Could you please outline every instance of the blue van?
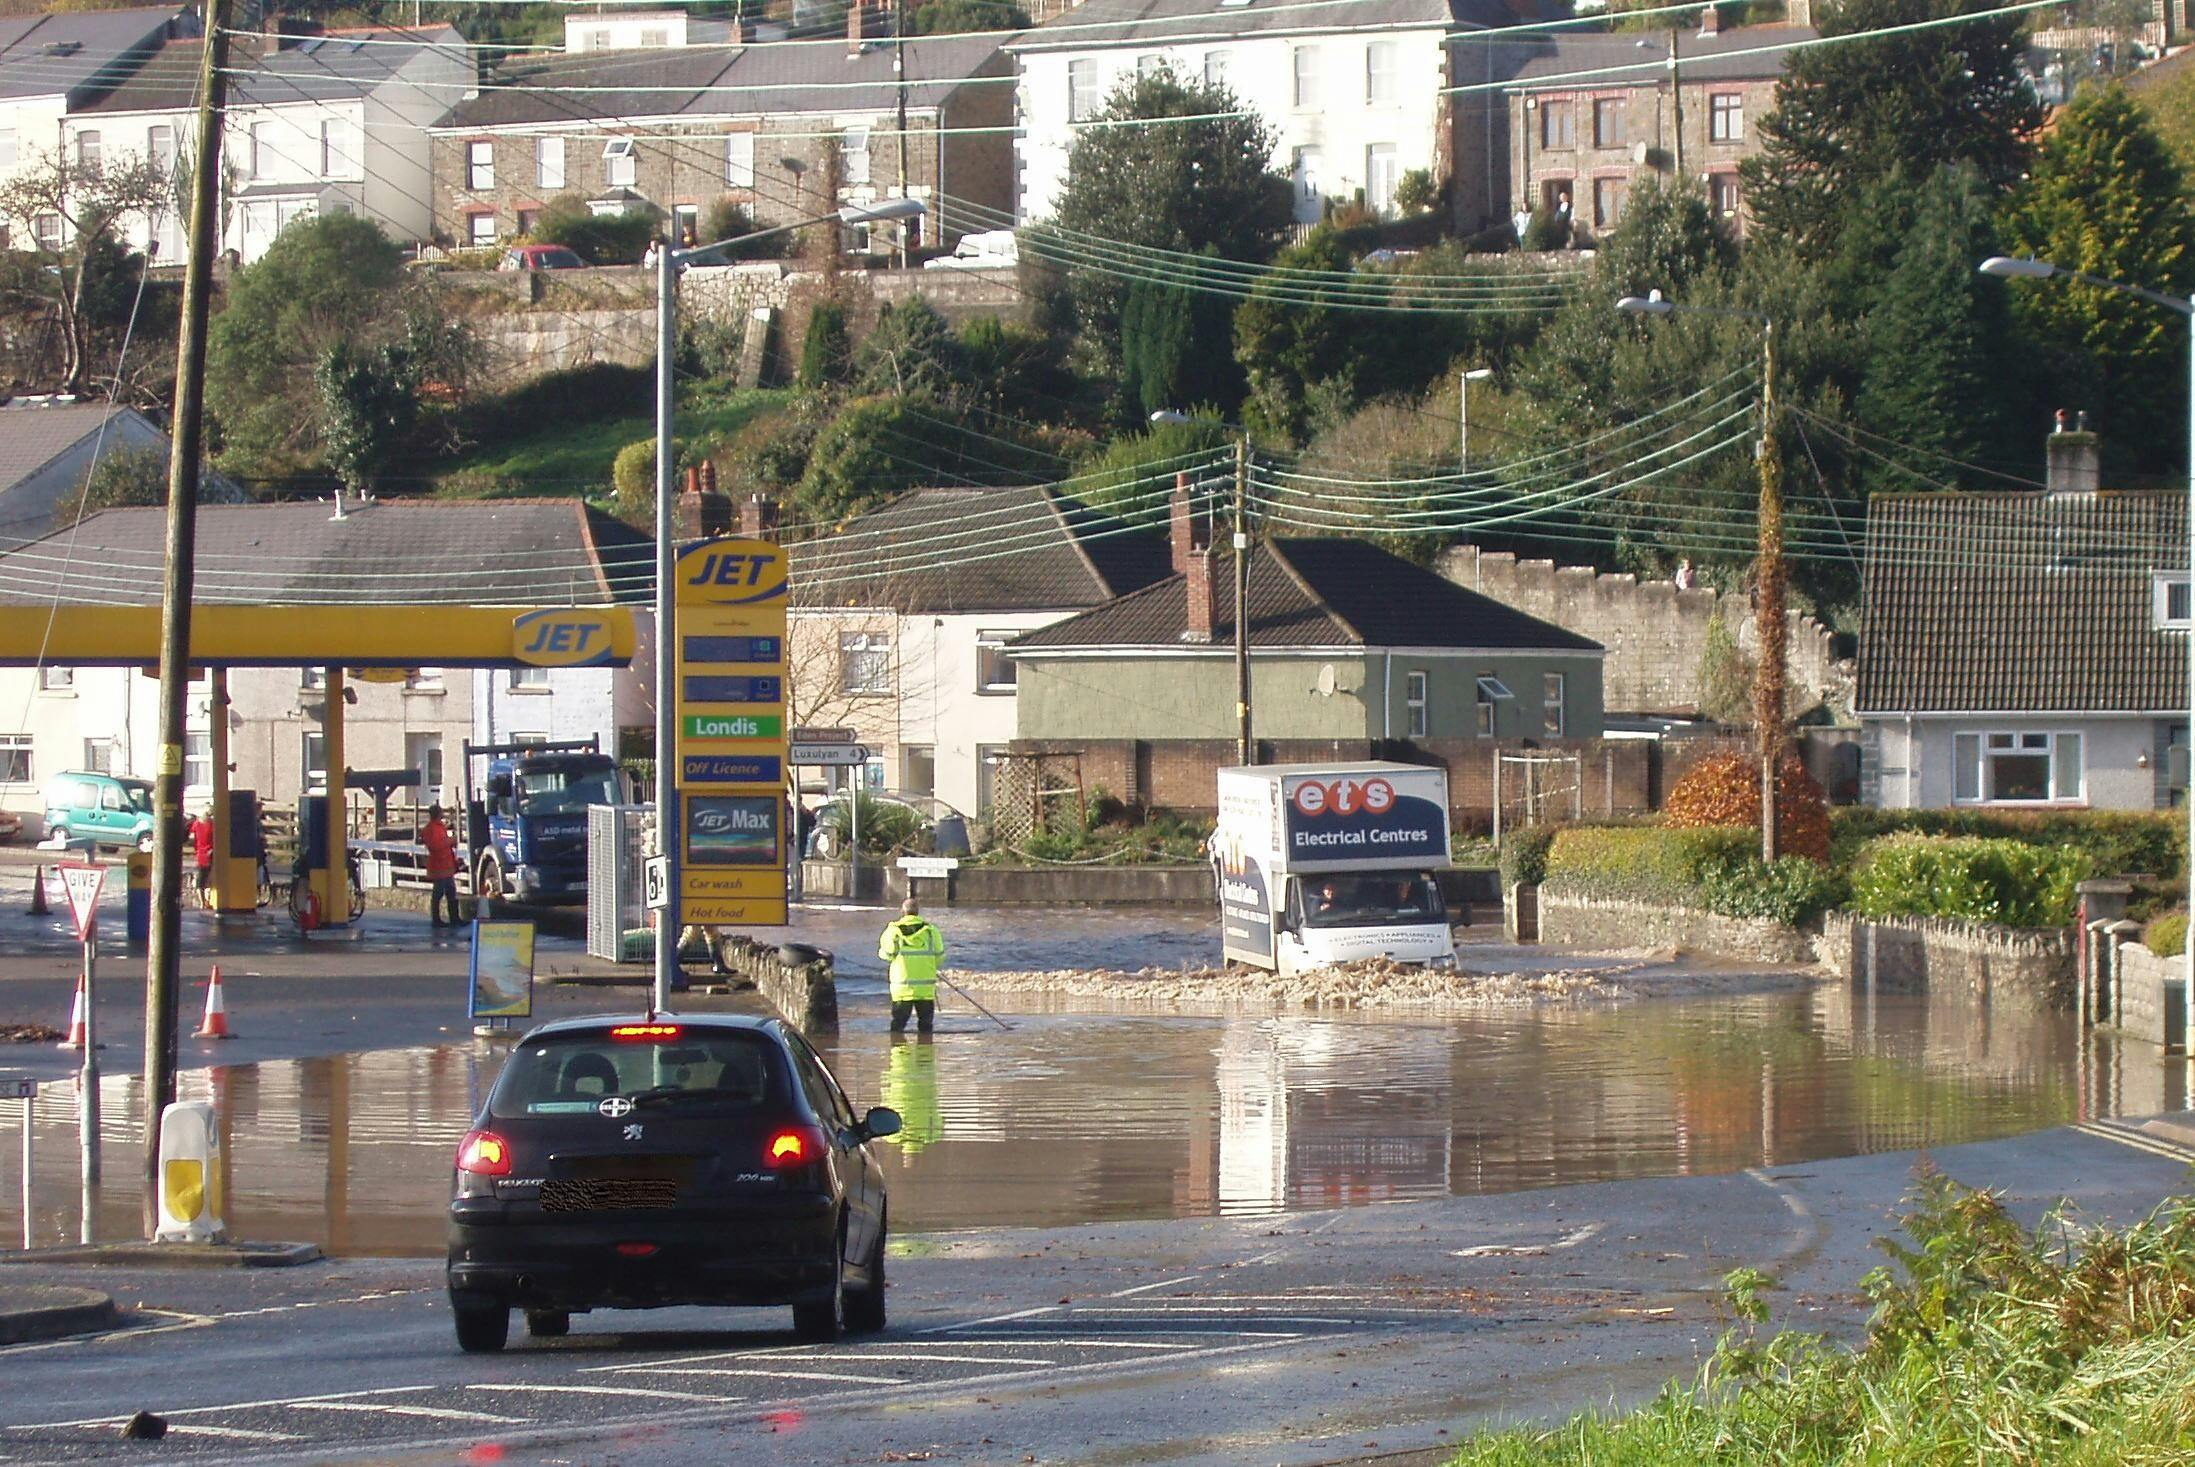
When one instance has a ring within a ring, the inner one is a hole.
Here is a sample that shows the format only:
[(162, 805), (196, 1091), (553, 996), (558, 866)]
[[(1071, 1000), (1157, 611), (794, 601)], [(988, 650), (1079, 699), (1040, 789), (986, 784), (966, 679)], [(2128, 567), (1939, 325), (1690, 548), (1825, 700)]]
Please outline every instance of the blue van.
[(46, 836), (66, 844), (81, 844), (88, 839), (103, 847), (132, 847), (145, 851), (152, 850), (154, 822), (152, 785), (146, 781), (92, 772), (77, 771), (60, 774), (46, 788), (44, 824)]

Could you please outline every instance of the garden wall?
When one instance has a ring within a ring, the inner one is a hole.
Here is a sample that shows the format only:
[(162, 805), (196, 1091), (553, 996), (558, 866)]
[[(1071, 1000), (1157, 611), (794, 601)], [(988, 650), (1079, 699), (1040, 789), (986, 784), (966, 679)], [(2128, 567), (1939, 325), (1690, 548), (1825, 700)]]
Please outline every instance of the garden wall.
[(1803, 931), (1767, 920), (1726, 917), (1699, 909), (1582, 897), (1542, 885), (1538, 891), (1537, 909), (1539, 940), (1547, 944), (1606, 950), (1672, 948), (1713, 957), (1784, 964), (1808, 964), (1814, 961), (1813, 943)]
[(1845, 911), (1826, 914), (1816, 947), (1820, 962), (1846, 979), (1873, 979), (1879, 988), (1947, 993), (1964, 992), (1986, 999), (2000, 998), (2068, 1011), (2075, 1003), (2077, 972), (2074, 936), (2069, 929), (2014, 929), (1989, 924), (1929, 918), (1902, 918), (1872, 921)]
[(720, 945), (724, 962), (735, 974), (754, 983), (759, 993), (793, 1026), (808, 1035), (835, 1032), (838, 1022), (834, 960), (830, 954), (820, 952), (808, 962), (787, 962), (778, 946), (762, 944), (741, 935), (727, 934)]

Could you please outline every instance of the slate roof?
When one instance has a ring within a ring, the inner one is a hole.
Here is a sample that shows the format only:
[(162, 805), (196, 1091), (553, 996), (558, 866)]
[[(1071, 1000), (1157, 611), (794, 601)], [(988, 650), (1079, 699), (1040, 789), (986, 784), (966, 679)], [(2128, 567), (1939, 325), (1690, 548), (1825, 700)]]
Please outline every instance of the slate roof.
[[(1601, 644), (1492, 600), (1362, 540), (1305, 537), (1261, 541), (1251, 552), (1248, 581), (1250, 644), (1262, 648), (1400, 647), (1600, 654)], [(1180, 647), (1188, 644), (1185, 577), (1169, 574), (1166, 579), (1077, 616), (1021, 636), (1012, 644), (1015, 652)], [(1233, 642), (1232, 555), (1223, 550), (1216, 555), (1213, 574), (1221, 592), (1211, 645), (1223, 647)]]
[[(257, 48), (248, 42), (232, 42), (228, 100), (232, 108), (343, 100), (361, 97), (390, 82), (401, 69), (429, 51), (446, 50), (452, 59), (463, 60), (462, 37), (452, 26), (429, 26), (419, 30), (397, 27), (330, 31), (320, 35), (287, 38), (283, 49), (252, 54)], [(115, 88), (80, 111), (94, 113), (187, 110), (195, 106), (203, 43), (195, 39), (168, 43)]]
[[(1521, 84), (1557, 85), (1552, 79), (1593, 71), (1601, 75), (1577, 78), (1575, 86), (1661, 86), (1666, 80), (1666, 33), (1625, 33), (1607, 34), (1568, 33), (1503, 39), (1510, 61), (1508, 75)], [(1756, 26), (1723, 31), (1711, 36), (1684, 34), (1678, 45), (1679, 74), (1683, 83), (1777, 79), (1783, 74), (1794, 46), (1817, 38), (1817, 30), (1801, 26)], [(1650, 49), (1638, 49), (1643, 39)]]
[[(1134, 530), (1043, 487), (938, 488), (910, 491), (883, 508), (855, 518), (840, 534), (791, 547), (794, 600), (804, 606), (888, 605), (904, 613), (1072, 610), (1097, 606), (1171, 574), (1166, 544), (1156, 532)], [(972, 537), (988, 542), (970, 549)]]
[(2185, 708), (2189, 635), (2153, 627), (2153, 572), (2187, 569), (2187, 495), (2175, 490), (2084, 495), (2029, 493), (1876, 495), (1869, 506), (1856, 708), (1861, 713), (1994, 712), (2148, 712)]
[[(253, 604), (406, 602), (470, 605), (590, 605), (643, 600), (652, 594), (653, 542), (576, 500), (508, 500), (353, 504), (345, 520), (335, 521), (327, 500), (201, 507), (198, 518), (195, 602)], [(157, 604), (167, 514), (163, 508), (130, 508), (94, 513), (77, 526), (0, 554), (0, 602), (39, 602)]]
[[(704, 46), (526, 56), (505, 62), (477, 96), (459, 102), (439, 127), (462, 130), (627, 118), (763, 116), (875, 112), (896, 106), (892, 44), (877, 41), (853, 56), (842, 39), (833, 41), (768, 41), (739, 46)], [(998, 38), (981, 36), (912, 37), (905, 43), (909, 107), (927, 110), (941, 106), (964, 81), (983, 72), (1005, 75)], [(631, 88), (627, 90), (555, 91), (560, 88)]]
[(1223, 7), (1214, 0), (1087, 0), (1010, 42), (1009, 49), (1019, 51), (1097, 48), (1128, 44), (1159, 45), (1271, 34), (1284, 35), (1410, 27), (1468, 28), (1503, 27), (1554, 17), (1558, 7), (1538, 0), (1331, 0), (1307, 5), (1303, 0), (1257, 0)]
[(111, 78), (128, 57), (149, 51), (170, 33), (171, 25), (180, 31), (188, 22), (189, 12), (181, 7), (93, 11), (0, 19), (0, 98), (20, 98), (66, 94)]

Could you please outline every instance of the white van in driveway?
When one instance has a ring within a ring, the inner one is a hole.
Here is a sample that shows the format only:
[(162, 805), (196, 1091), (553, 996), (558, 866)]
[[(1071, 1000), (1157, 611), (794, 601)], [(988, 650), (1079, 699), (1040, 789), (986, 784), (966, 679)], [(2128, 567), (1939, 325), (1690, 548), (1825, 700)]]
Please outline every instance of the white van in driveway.
[(1018, 238), (1012, 229), (967, 234), (960, 239), (953, 255), (925, 261), (925, 269), (974, 269), (1009, 268), (1018, 264)]

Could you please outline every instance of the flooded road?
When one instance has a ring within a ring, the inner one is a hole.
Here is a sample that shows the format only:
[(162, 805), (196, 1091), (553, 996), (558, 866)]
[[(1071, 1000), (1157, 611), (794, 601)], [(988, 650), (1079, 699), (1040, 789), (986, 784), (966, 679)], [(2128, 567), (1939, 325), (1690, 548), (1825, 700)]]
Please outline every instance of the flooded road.
[[(1195, 1016), (1130, 1009), (1041, 1013), (1031, 999), (1009, 1000), (1007, 1032), (951, 1001), (934, 1041), (892, 1040), (865, 1004), (826, 1055), (857, 1105), (891, 1104), (906, 1117), (906, 1134), (883, 1145), (898, 1232), (1278, 1211), (1531, 1189), (1563, 1183), (1715, 1172), (2003, 1136), (2050, 1125), (2189, 1105), (2189, 1062), (2105, 1035), (2082, 1038), (2070, 1018), (2008, 1013), (1912, 996), (1868, 998), (1835, 984), (1790, 993), (1439, 1017), (1232, 1010)], [(484, 1042), (195, 1070), (182, 1075), (183, 1098), (213, 1098), (225, 1121), (232, 1235), (316, 1241), (335, 1254), (439, 1254), (450, 1157), (505, 1048)], [(78, 1224), (73, 1087), (49, 1083), (38, 1100), (33, 1240), (74, 1241)], [(122, 1076), (103, 1087), (107, 1132), (101, 1237), (136, 1235), (135, 1078)], [(0, 1105), (0, 1242), (20, 1242), (15, 1104)]]

